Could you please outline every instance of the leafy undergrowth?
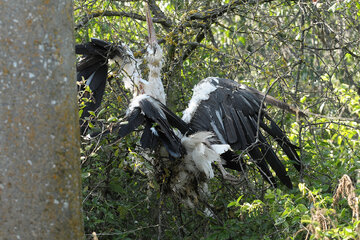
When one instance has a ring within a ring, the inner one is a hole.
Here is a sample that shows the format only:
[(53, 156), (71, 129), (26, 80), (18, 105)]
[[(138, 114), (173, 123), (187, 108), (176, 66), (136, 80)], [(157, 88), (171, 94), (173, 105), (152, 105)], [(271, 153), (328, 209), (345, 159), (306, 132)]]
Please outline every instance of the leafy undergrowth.
[[(319, 189), (309, 189), (302, 182), (298, 187), (301, 194), (287, 194), (278, 189), (276, 190), (268, 190), (265, 195), (264, 201), (256, 200), (249, 202), (243, 202), (240, 196), (237, 201), (232, 202), (227, 205), (234, 210), (238, 218), (238, 221), (230, 220), (224, 228), (218, 228), (216, 232), (212, 234), (210, 239), (228, 239), (232, 237), (241, 237), (241, 239), (359, 239), (359, 204), (357, 194), (360, 192), (355, 190), (348, 175), (344, 175), (340, 180), (337, 189), (333, 195), (324, 193)], [(226, 230), (231, 228), (231, 232)]]
[[(330, 185), (323, 185), (321, 176), (318, 180), (309, 181), (310, 176), (304, 176), (305, 183), (299, 183), (292, 191), (281, 186), (277, 189), (269, 188), (258, 182), (258, 188), (253, 189), (245, 184), (238, 186), (230, 184), (219, 178), (213, 179), (209, 184), (211, 195), (206, 203), (199, 203), (196, 209), (190, 209), (163, 193), (160, 187), (152, 177), (151, 168), (146, 159), (150, 157), (143, 153), (139, 156), (138, 146), (133, 144), (133, 138), (125, 138), (120, 142), (119, 146), (108, 144), (108, 139), (104, 139), (97, 143), (93, 143), (94, 147), (102, 145), (95, 153), (91, 147), (85, 150), (91, 158), (83, 159), (83, 185), (85, 230), (89, 239), (96, 239), (90, 234), (95, 231), (98, 239), (247, 239), (359, 239), (359, 219), (358, 198), (360, 191), (356, 189), (349, 176), (345, 174), (339, 181), (334, 178)], [(127, 151), (118, 151), (125, 145), (129, 146)], [(357, 178), (355, 170), (352, 175), (353, 180)]]

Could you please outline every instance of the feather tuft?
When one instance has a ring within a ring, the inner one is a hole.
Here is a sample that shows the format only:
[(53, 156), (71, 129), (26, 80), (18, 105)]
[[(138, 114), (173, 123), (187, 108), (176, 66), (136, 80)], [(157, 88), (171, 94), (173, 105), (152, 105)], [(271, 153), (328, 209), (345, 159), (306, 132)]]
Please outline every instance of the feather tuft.
[(191, 135), (183, 137), (181, 140), (182, 145), (185, 147), (187, 153), (185, 156), (186, 167), (193, 172), (197, 174), (200, 172), (205, 174), (207, 178), (214, 178), (214, 173), (211, 164), (215, 162), (220, 162), (220, 157), (218, 153), (212, 148), (209, 141), (214, 135), (210, 132), (206, 132), (202, 131)]
[(201, 102), (208, 99), (210, 93), (216, 90), (216, 87), (209, 81), (212, 80), (216, 80), (216, 78), (207, 78), (203, 80), (200, 83), (195, 86), (193, 92), (193, 96), (190, 101), (189, 104), (188, 108), (184, 111), (182, 119), (188, 124), (191, 120)]

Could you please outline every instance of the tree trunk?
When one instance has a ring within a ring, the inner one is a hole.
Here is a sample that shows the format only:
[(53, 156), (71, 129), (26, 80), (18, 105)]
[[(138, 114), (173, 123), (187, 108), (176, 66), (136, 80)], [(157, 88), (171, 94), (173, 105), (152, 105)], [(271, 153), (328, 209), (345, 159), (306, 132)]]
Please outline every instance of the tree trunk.
[(74, 62), (75, 58), (74, 54), (72, 0), (29, 0), (23, 1), (15, 0), (0, 0), (0, 141), (0, 239), (84, 239), (81, 206), (81, 189), (79, 158), (79, 133)]

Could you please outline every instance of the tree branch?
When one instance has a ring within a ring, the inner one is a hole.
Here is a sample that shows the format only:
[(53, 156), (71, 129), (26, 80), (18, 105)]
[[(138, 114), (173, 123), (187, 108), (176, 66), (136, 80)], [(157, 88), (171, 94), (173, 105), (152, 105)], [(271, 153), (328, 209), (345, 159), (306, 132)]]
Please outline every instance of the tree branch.
[(156, 19), (162, 19), (164, 22), (163, 21), (162, 25), (168, 33), (170, 31), (170, 27), (173, 25), (172, 21), (168, 18), (167, 17), (158, 6), (156, 3), (156, 0), (149, 0), (149, 7), (151, 10), (153, 14), (153, 18)]
[[(99, 17), (108, 17), (113, 16), (122, 17), (126, 17), (142, 21), (146, 21), (146, 17), (136, 13), (131, 12), (119, 11), (103, 11), (99, 12), (94, 12), (84, 16), (80, 23), (76, 25), (75, 30), (77, 30), (86, 25), (91, 19)], [(171, 22), (170, 22), (165, 19), (161, 18), (153, 18), (153, 23), (158, 23), (162, 25), (166, 28), (172, 27)]]

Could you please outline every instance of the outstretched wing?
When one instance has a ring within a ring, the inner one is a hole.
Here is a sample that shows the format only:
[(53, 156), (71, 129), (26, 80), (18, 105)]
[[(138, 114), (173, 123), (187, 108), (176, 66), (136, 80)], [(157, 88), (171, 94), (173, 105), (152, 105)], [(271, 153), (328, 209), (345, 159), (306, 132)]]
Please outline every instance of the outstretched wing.
[[(191, 109), (185, 111), (183, 119), (187, 119), (191, 128), (196, 131), (210, 131), (214, 132), (220, 142), (224, 144), (228, 144), (235, 150), (246, 150), (251, 157), (257, 164), (260, 171), (264, 178), (272, 184), (275, 185), (274, 179), (268, 165), (273, 169), (277, 176), (287, 187), (292, 188), (292, 184), (284, 166), (275, 153), (258, 127), (259, 126), (275, 139), (284, 150), (284, 151), (293, 162), (297, 169), (300, 169), (300, 162), (294, 146), (290, 142), (285, 135), (272, 119), (261, 109), (261, 99), (245, 86), (230, 80), (217, 78), (206, 78), (195, 87), (193, 98), (190, 103)], [(225, 162), (224, 166), (234, 168), (234, 162), (230, 162)], [(270, 122), (270, 126), (267, 126), (264, 120), (264, 115)], [(225, 155), (223, 158), (226, 161), (232, 160)], [(203, 95), (195, 98), (195, 94)], [(227, 154), (232, 157), (234, 154)]]
[(102, 83), (106, 82), (107, 74), (107, 65), (110, 53), (109, 52), (109, 48), (111, 44), (101, 40), (97, 39), (91, 39), (91, 42), (76, 45), (75, 50), (76, 54), (82, 54), (83, 56), (77, 64), (77, 81), (82, 81), (84, 78), (86, 81), (86, 85), (88, 85), (92, 91), (97, 90)]
[[(112, 59), (118, 56), (122, 56), (121, 50), (119, 47), (102, 40), (92, 38), (90, 42), (76, 45), (75, 50), (76, 54), (82, 54), (83, 56), (77, 64), (77, 81), (80, 82), (85, 80), (85, 85), (89, 86), (93, 96), (93, 101), (87, 102), (83, 110), (82, 118), (85, 118), (89, 116), (89, 111), (94, 111), (100, 106), (103, 96), (106, 84), (107, 77), (108, 71), (108, 59)], [(82, 84), (79, 90), (84, 90), (85, 86)]]

